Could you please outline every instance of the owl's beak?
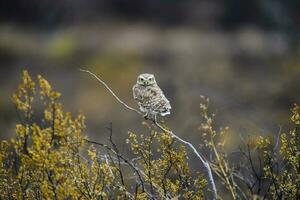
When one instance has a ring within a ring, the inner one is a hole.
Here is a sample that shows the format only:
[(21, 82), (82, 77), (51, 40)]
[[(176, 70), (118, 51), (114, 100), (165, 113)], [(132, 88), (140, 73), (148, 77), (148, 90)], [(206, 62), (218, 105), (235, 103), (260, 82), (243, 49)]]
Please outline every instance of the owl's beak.
[(144, 84), (147, 85), (149, 84), (149, 81), (144, 81)]

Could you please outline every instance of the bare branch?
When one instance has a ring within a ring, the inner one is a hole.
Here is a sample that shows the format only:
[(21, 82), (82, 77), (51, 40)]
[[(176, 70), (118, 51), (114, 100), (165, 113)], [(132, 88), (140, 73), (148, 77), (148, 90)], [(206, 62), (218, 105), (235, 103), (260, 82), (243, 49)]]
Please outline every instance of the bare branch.
[[(168, 133), (169, 134), (174, 138), (175, 138), (181, 142), (182, 143), (190, 147), (199, 159), (206, 169), (208, 174), (209, 180), (210, 183), (213, 191), (213, 199), (217, 199), (217, 192), (215, 182), (212, 173), (211, 168), (209, 164), (206, 160), (196, 149), (192, 144), (182, 139), (176, 135), (171, 131), (166, 129), (161, 125), (157, 122), (156, 117), (155, 118), (153, 121), (156, 126), (164, 132)], [(83, 72), (87, 73), (91, 75), (107, 89), (113, 96), (116, 100), (126, 108), (137, 113), (138, 114), (143, 116), (143, 113), (129, 106), (124, 102), (112, 91), (108, 85), (95, 74), (87, 70), (80, 69), (81, 72)], [(89, 141), (89, 142), (93, 143), (90, 141)]]
[(192, 144), (182, 139), (178, 136), (176, 135), (171, 131), (166, 129), (158, 123), (156, 119), (155, 119), (154, 123), (155, 123), (157, 127), (161, 129), (163, 131), (170, 134), (173, 138), (175, 138), (181, 142), (189, 146), (200, 160), (206, 169), (208, 174), (209, 179), (214, 195), (214, 199), (217, 199), (217, 192), (216, 187), (212, 173), (211, 168), (209, 164), (206, 160), (196, 149)]
[(81, 72), (83, 72), (87, 73), (91, 75), (101, 83), (114, 97), (117, 101), (128, 109), (137, 113), (137, 114), (144, 115), (141, 112), (136, 109), (133, 108), (129, 106), (124, 102), (111, 90), (109, 86), (96, 75), (88, 70), (86, 70), (80, 69)]

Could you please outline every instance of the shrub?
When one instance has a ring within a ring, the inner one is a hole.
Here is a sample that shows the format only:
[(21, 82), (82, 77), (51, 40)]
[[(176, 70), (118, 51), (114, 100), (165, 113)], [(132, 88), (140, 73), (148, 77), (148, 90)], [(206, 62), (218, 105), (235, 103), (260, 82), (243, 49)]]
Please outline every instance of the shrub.
[[(16, 106), (20, 120), (15, 129), (15, 137), (0, 142), (0, 199), (136, 199), (201, 199), (208, 198), (205, 188), (208, 184), (206, 179), (201, 176), (200, 172), (189, 165), (187, 146), (196, 151), (194, 147), (168, 131), (158, 131), (144, 121), (148, 134), (136, 134), (130, 131), (126, 141), (132, 152), (133, 158), (128, 158), (122, 154), (113, 140), (112, 128), (110, 127), (109, 144), (89, 140), (84, 133), (85, 127), (85, 118), (83, 114), (73, 116), (68, 112), (63, 111), (63, 106), (60, 102), (61, 94), (53, 89), (49, 82), (41, 76), (37, 76), (37, 81), (33, 80), (26, 70), (24, 71), (22, 81), (12, 99)], [(254, 136), (247, 139), (234, 154), (238, 155), (238, 159), (231, 159), (232, 153), (226, 152), (226, 136), (228, 132), (228, 127), (217, 129), (214, 124), (214, 114), (210, 114), (208, 109), (209, 99), (202, 96), (200, 106), (202, 121), (200, 129), (204, 143), (199, 150), (209, 153), (209, 165), (217, 178), (218, 194), (218, 199), (300, 199), (300, 108), (296, 104), (292, 109), (291, 119), (293, 126), (288, 132), (280, 134), (277, 138), (270, 137)]]
[(263, 170), (264, 172), (264, 176), (268, 181), (268, 197), (271, 199), (300, 199), (300, 133), (300, 109), (298, 105), (294, 105), (292, 109), (292, 113), (291, 120), (294, 127), (289, 131), (280, 135), (273, 145), (271, 143), (271, 139), (267, 138), (261, 138), (258, 144), (258, 148), (262, 149), (263, 155), (264, 166)]
[[(0, 199), (135, 199), (168, 198), (203, 199), (203, 191), (206, 181), (192, 171), (188, 164), (186, 156), (186, 148), (172, 139), (169, 134), (156, 132), (152, 130), (146, 135), (129, 134), (128, 142), (136, 158), (128, 159), (122, 155), (110, 136), (110, 145), (91, 141), (83, 134), (85, 117), (81, 114), (74, 117), (68, 112), (63, 112), (63, 105), (59, 102), (61, 94), (53, 89), (46, 79), (39, 75), (37, 83), (31, 78), (27, 71), (23, 71), (23, 81), (12, 99), (16, 106), (21, 120), (16, 126), (15, 132), (17, 136), (7, 141), (1, 141), (0, 158), (1, 169), (0, 174)], [(43, 113), (40, 118), (35, 108), (41, 101), (43, 108)], [(153, 150), (154, 142), (157, 148)]]

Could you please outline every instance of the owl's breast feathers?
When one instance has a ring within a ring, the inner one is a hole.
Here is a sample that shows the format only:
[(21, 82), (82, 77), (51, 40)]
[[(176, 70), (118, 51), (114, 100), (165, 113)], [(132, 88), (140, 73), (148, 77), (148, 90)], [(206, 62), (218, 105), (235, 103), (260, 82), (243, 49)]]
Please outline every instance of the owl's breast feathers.
[(163, 116), (170, 114), (170, 111), (171, 107), (170, 103), (165, 96), (162, 91), (157, 85), (149, 86), (145, 86), (136, 84), (133, 88), (133, 96), (134, 98), (138, 103), (140, 107), (143, 112), (148, 111), (146, 112), (158, 113)]

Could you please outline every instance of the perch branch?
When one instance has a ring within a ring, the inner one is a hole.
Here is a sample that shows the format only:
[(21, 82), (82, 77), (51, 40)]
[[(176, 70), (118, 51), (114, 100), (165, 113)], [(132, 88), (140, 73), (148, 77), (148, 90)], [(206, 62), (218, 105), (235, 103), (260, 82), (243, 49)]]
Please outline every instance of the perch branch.
[(87, 73), (91, 75), (106, 88), (114, 97), (117, 101), (128, 109), (135, 112), (140, 115), (144, 115), (141, 112), (129, 106), (118, 97), (110, 88), (107, 84), (96, 75), (93, 73), (87, 70), (82, 69), (78, 69), (82, 72), (83, 72)]
[[(209, 179), (209, 181), (211, 185), (213, 193), (213, 199), (217, 199), (217, 192), (215, 182), (212, 173), (211, 168), (208, 162), (196, 149), (192, 144), (184, 140), (175, 134), (171, 131), (166, 129), (161, 125), (158, 123), (156, 117), (155, 118), (153, 121), (156, 126), (163, 131), (170, 134), (172, 136), (171, 137), (175, 138), (182, 143), (190, 147), (198, 158), (199, 158), (201, 162), (204, 166), (206, 168)], [(87, 70), (80, 69), (81, 72), (83, 72), (87, 73), (91, 75), (99, 82), (112, 94), (114, 98), (126, 108), (137, 113), (138, 114), (143, 116), (143, 113), (129, 106), (124, 102), (112, 91), (108, 85), (95, 74)]]
[(205, 159), (196, 149), (191, 143), (184, 140), (175, 134), (171, 131), (166, 129), (158, 123), (156, 119), (154, 121), (155, 125), (163, 131), (170, 134), (171, 136), (171, 137), (175, 138), (181, 142), (185, 144), (191, 148), (195, 154), (200, 160), (206, 169), (208, 174), (209, 179), (214, 195), (214, 199), (218, 198), (217, 197), (216, 187), (212, 173), (211, 168), (209, 164)]

